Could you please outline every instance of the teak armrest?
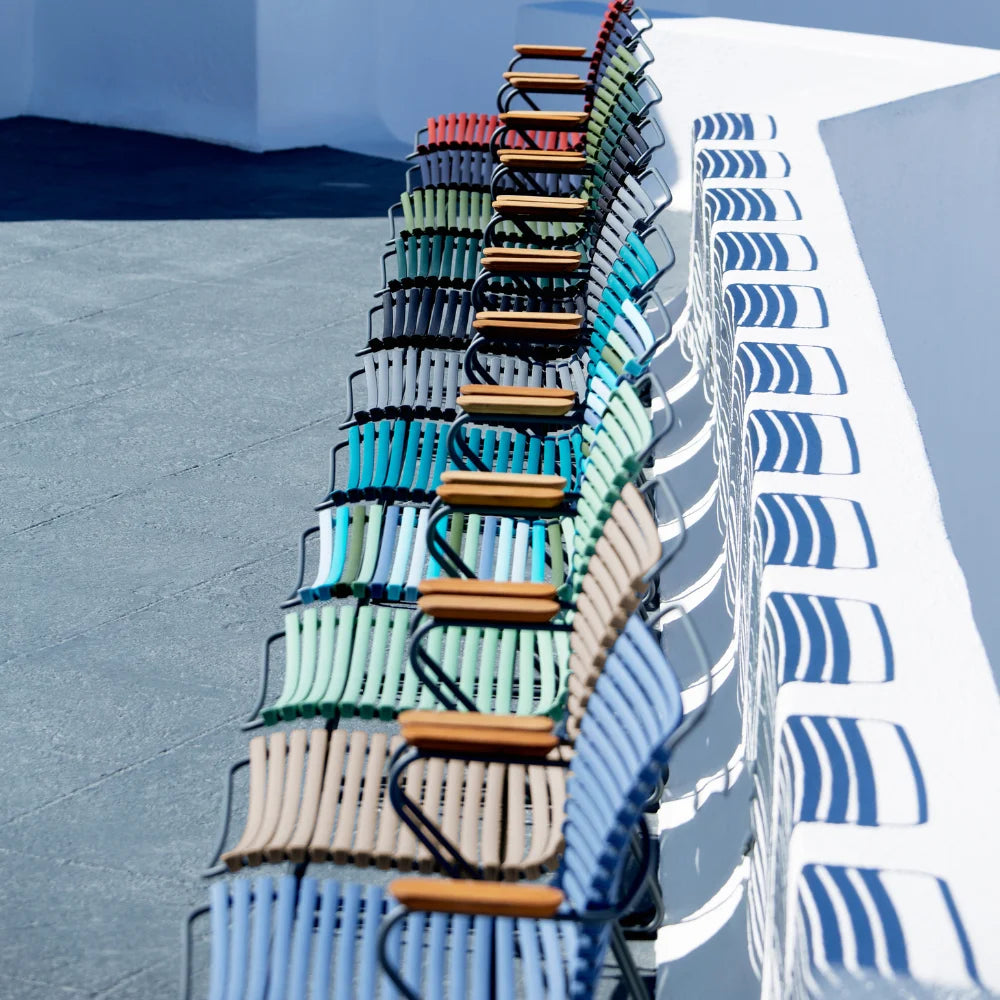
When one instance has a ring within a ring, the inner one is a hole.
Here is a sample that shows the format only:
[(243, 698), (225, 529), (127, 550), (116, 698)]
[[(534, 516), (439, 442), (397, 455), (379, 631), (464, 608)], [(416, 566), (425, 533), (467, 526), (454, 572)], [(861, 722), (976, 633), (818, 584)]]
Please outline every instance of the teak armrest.
[(582, 58), (586, 56), (588, 51), (585, 47), (579, 46), (532, 44), (517, 43), (513, 47), (515, 52), (529, 58), (548, 58), (553, 59), (568, 58)]
[(438, 752), (475, 755), (492, 754), (521, 757), (534, 760), (545, 757), (560, 744), (560, 740), (553, 732), (525, 731), (497, 728), (453, 727), (427, 723), (419, 723), (401, 727), (401, 736), (407, 744), (417, 749)]
[(503, 78), (509, 82), (519, 78), (531, 80), (554, 81), (578, 81), (582, 79), (577, 73), (512, 70), (503, 72)]
[(514, 596), (473, 596), (457, 593), (441, 593), (420, 596), (417, 603), (420, 610), (432, 618), (488, 624), (533, 625), (549, 623), (559, 612), (560, 606), (557, 600)]
[(473, 324), (475, 329), (480, 329), (486, 326), (498, 326), (502, 325), (519, 326), (525, 323), (554, 326), (570, 326), (577, 328), (583, 324), (583, 317), (580, 313), (520, 311), (516, 312), (493, 310), (482, 310), (477, 312)]
[(488, 246), (483, 249), (483, 256), (507, 259), (536, 259), (545, 261), (550, 260), (572, 260), (577, 264), (582, 257), (579, 251), (570, 249), (556, 249), (513, 246)]
[(518, 71), (506, 71), (503, 75), (506, 82), (517, 90), (525, 92), (554, 93), (584, 93), (588, 90), (589, 82), (576, 74), (566, 73), (549, 73)]
[(564, 477), (552, 474), (504, 473), (485, 471), (450, 470), (442, 473), (441, 482), (447, 485), (493, 485), (499, 488), (511, 486), (526, 486), (542, 488), (553, 488), (565, 491), (568, 482)]
[(583, 131), (589, 122), (589, 113), (584, 111), (567, 111), (533, 110), (522, 109), (503, 112), (498, 116), (503, 124), (516, 128), (538, 128), (544, 131)]
[(537, 220), (554, 219), (575, 219), (586, 211), (589, 202), (586, 198), (516, 195), (499, 195), (492, 202), (493, 210), (502, 216), (514, 216)]
[(527, 716), (503, 714), (499, 715), (465, 711), (441, 711), (412, 709), (399, 713), (398, 720), (401, 727), (429, 724), (459, 729), (466, 728), (515, 730), (523, 732), (553, 732), (554, 721), (546, 716)]
[(574, 150), (557, 150), (501, 147), (497, 152), (499, 160), (505, 163), (514, 158), (518, 158), (535, 162), (549, 162), (553, 163), (562, 162), (570, 163), (580, 161), (586, 161), (586, 155), (582, 151)]
[(565, 501), (565, 489), (540, 486), (506, 486), (500, 487), (490, 484), (442, 484), (436, 488), (436, 495), (449, 506), (456, 507), (510, 508), (538, 510), (553, 510)]
[(423, 579), (418, 585), (418, 593), (425, 596), (445, 594), (473, 596), (511, 597), (530, 598), (555, 601), (557, 597), (557, 590), (552, 584), (541, 582), (518, 581), (514, 582), (448, 577)]
[(513, 247), (493, 247), (485, 250), (482, 256), (482, 265), (484, 269), (493, 273), (528, 273), (532, 274), (571, 273), (577, 270), (582, 260), (581, 254), (576, 251), (525, 249)]
[(418, 878), (398, 878), (389, 883), (389, 890), (398, 902), (410, 909), (431, 912), (448, 912), (472, 915), (489, 915), (541, 919), (550, 918), (556, 914), (563, 902), (564, 896), (561, 890), (552, 886), (530, 885), (463, 879)]
[(469, 392), (460, 394), (457, 398), (456, 405), (468, 414), (502, 418), (506, 416), (523, 417), (556, 418), (566, 416), (575, 405), (575, 397), (540, 396), (530, 393), (504, 395), (488, 393)]
[(522, 149), (501, 148), (497, 154), (501, 164), (509, 168), (542, 172), (584, 172), (590, 168), (586, 156), (582, 152), (568, 151), (528, 150)]
[(508, 397), (529, 397), (541, 399), (555, 399), (567, 401), (576, 401), (576, 391), (554, 387), (511, 386), (501, 385), (468, 383), (459, 387), (459, 394), (501, 398)]

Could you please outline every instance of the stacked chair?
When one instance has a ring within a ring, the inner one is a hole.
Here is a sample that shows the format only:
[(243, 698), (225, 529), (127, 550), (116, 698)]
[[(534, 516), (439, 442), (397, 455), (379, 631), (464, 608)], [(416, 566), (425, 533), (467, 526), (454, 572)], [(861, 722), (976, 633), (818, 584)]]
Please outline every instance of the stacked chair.
[[(244, 728), (264, 728), (229, 771), (208, 903), (186, 923), (182, 994), (191, 996), (194, 926), (208, 913), (211, 936), (207, 996), (212, 1000), (241, 998), (591, 996), (610, 947), (630, 994), (648, 995), (626, 945), (625, 927), (662, 915), (646, 813), (659, 799), (672, 749), (698, 718), (683, 714), (680, 687), (656, 626), (664, 614), (686, 626), (690, 648), (701, 649), (689, 622), (673, 608), (658, 610), (658, 581), (684, 537), (683, 517), (666, 481), (648, 476), (656, 446), (671, 429), (671, 407), (649, 364), (672, 334), (656, 284), (674, 257), (655, 220), (670, 192), (649, 161), (662, 137), (649, 112), (660, 96), (645, 74), (647, 18), (627, 0), (612, 0), (592, 52), (564, 46), (518, 46), (499, 93), (497, 115), (443, 115), (418, 133), (406, 190), (389, 213), (390, 233), (367, 338), (349, 382), (343, 437), (332, 447), (329, 489), (300, 544), (299, 572), (282, 629), (265, 641), (259, 697)], [(327, 865), (421, 873), (389, 882), (322, 873)], [(528, 72), (531, 59), (586, 63), (586, 74)], [(538, 108), (537, 94), (568, 95), (579, 107), (555, 112)], [(247, 793), (237, 790), (236, 774), (248, 767)], [(659, 521), (667, 517), (671, 542), (661, 543)]]

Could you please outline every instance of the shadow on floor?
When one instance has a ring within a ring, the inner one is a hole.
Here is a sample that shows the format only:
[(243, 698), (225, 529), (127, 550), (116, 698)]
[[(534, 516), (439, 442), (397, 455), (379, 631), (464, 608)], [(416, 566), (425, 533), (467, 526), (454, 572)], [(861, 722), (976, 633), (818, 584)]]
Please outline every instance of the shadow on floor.
[(219, 145), (143, 132), (28, 117), (0, 121), (0, 222), (64, 219), (113, 220), (370, 217), (383, 215), (389, 205), (397, 201), (404, 180), (401, 162), (320, 147), (257, 154)]

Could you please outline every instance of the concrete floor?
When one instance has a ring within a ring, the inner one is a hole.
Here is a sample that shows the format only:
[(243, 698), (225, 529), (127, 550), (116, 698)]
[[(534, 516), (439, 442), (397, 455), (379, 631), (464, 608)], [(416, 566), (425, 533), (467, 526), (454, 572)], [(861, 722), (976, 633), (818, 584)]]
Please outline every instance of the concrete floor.
[(320, 148), (261, 156), (158, 136), (30, 119), (0, 121), (0, 555), (3, 612), (0, 639), (3, 787), (0, 803), (0, 940), (1, 996), (8, 1000), (171, 997), (176, 989), (181, 917), (207, 897), (195, 874), (210, 852), (219, 816), (224, 764), (244, 754), (247, 740), (234, 723), (253, 701), (260, 639), (281, 622), (277, 606), (293, 581), (296, 540), (325, 484), (327, 453), (345, 404), (342, 387), (352, 354), (363, 342), (387, 208), (401, 189), (403, 165)]

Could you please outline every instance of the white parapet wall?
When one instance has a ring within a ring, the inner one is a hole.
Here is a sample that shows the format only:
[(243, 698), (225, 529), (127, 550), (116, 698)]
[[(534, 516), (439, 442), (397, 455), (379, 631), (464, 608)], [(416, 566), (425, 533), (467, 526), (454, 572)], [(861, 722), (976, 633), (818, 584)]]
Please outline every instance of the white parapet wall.
[[(524, 0), (494, 3), (445, 0), (417, 3), (390, 0), (285, 2), (281, 0), (149, 0), (140, 4), (122, 0), (4, 0), (0, 5), (0, 118), (23, 114), (160, 132), (260, 150), (326, 145), (371, 154), (401, 157), (411, 150), (413, 134), (428, 117), (446, 111), (490, 111), (494, 106), (500, 70), (509, 61)], [(592, 37), (595, 17), (586, 25)]]
[[(904, 296), (906, 275), (888, 267), (893, 241), (924, 235), (922, 281), (938, 281), (936, 329), (947, 330), (951, 261), (934, 267), (934, 232), (973, 231), (976, 211), (996, 212), (988, 165), (957, 168), (965, 191), (938, 201), (932, 188), (916, 196), (923, 170), (910, 180), (892, 111), (865, 123), (854, 143), (843, 127), (822, 122), (944, 86), (937, 113), (967, 125), (987, 120), (997, 92), (992, 82), (955, 86), (999, 71), (1000, 53), (713, 19), (670, 19), (650, 32), (670, 148), (661, 159), (676, 185), (673, 212), (692, 212), (691, 279), (679, 337), (711, 405), (714, 451), (720, 465), (716, 515), (726, 548), (722, 584), (736, 625), (732, 670), (719, 669), (720, 688), (736, 683), (742, 719), (732, 773), (750, 776), (749, 842), (734, 874), (745, 882), (745, 941), (764, 996), (976, 996), (1000, 990), (997, 908), (1000, 874), (992, 848), (1000, 812), (995, 762), (1000, 758), (1000, 701), (959, 563), (951, 546), (921, 431), (892, 350), (907, 324), (887, 332), (876, 295)], [(962, 351), (970, 393), (983, 392), (994, 371), (967, 372), (979, 338), (990, 337), (988, 296), (959, 282), (962, 331), (898, 348), (908, 365), (933, 365), (934, 352)], [(675, 911), (658, 944), (669, 996), (671, 967), (694, 948), (707, 949), (732, 908), (733, 878), (720, 876), (713, 903), (687, 921)], [(869, 206), (856, 239), (849, 210), (897, 184), (922, 222), (877, 232), (879, 213)], [(664, 864), (669, 871), (679, 812), (668, 801)], [(921, 121), (924, 146), (956, 130), (928, 116)], [(882, 270), (874, 289), (862, 255), (866, 246)], [(962, 470), (961, 488), (973, 489), (984, 477), (976, 468)], [(957, 409), (968, 420), (975, 405), (964, 399)], [(963, 221), (950, 218), (970, 198)], [(951, 379), (941, 392), (962, 392)]]

